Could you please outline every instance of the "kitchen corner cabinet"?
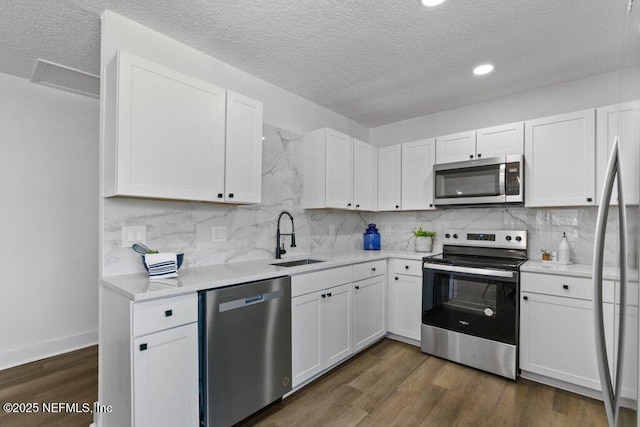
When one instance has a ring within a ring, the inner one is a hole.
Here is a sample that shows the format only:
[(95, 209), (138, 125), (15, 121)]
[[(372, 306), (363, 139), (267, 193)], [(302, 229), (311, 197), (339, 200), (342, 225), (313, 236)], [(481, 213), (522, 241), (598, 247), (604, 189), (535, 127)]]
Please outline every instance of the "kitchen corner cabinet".
[(360, 351), (381, 338), (386, 334), (386, 260), (370, 262), (354, 265), (353, 278), (353, 290), (354, 346), (356, 352)]
[(304, 184), (303, 205), (305, 209), (326, 208), (353, 210), (364, 210), (375, 211), (377, 207), (377, 151), (375, 147), (328, 128), (323, 128), (305, 134), (304, 141)]
[(419, 341), (421, 333), (422, 289), (422, 265), (421, 261), (413, 260), (395, 259), (390, 262), (390, 266), (393, 270), (393, 274), (389, 274), (388, 283), (389, 309), (388, 320), (388, 331), (394, 334), (414, 340)]
[(355, 210), (376, 211), (378, 203), (377, 202), (378, 196), (377, 192), (378, 176), (378, 151), (376, 147), (353, 138), (353, 206)]
[(352, 306), (351, 267), (349, 266), (292, 277), (292, 384), (294, 388), (347, 357), (353, 353), (352, 320)]
[(524, 146), (524, 122), (517, 122), (466, 132), (443, 136), (436, 138), (436, 164), (447, 163), (476, 159), (487, 158), (518, 154), (523, 154)]
[(401, 144), (378, 149), (378, 211), (397, 211), (401, 209), (401, 188), (402, 166), (401, 157), (402, 153)]
[(99, 360), (99, 401), (114, 408), (113, 412), (99, 414), (98, 425), (106, 427), (130, 425), (141, 426), (197, 426), (199, 422), (197, 295), (192, 294), (136, 303), (102, 286), (100, 290), (100, 302), (101, 320), (100, 325)]
[(532, 120), (525, 122), (525, 207), (576, 206), (595, 206), (595, 109), (589, 109), (576, 112)]
[(260, 201), (261, 171), (261, 158), (262, 104), (171, 69), (119, 50), (106, 69), (105, 99), (103, 117), (104, 167), (104, 197), (125, 196), (238, 203), (255, 203)]
[[(621, 155), (621, 164), (625, 194), (625, 204), (630, 205), (639, 205), (640, 159), (640, 102), (636, 101), (598, 108), (596, 112), (596, 148), (597, 152), (596, 161), (597, 170), (596, 191), (597, 196), (596, 203), (600, 202), (601, 194), (612, 144), (616, 136), (618, 136)], [(617, 205), (617, 185), (614, 185), (611, 201), (613, 205)]]
[(436, 142), (434, 138), (426, 139), (402, 144), (401, 177), (402, 182), (401, 189), (402, 210), (426, 210), (435, 209), (433, 202), (433, 166), (435, 162), (436, 150)]

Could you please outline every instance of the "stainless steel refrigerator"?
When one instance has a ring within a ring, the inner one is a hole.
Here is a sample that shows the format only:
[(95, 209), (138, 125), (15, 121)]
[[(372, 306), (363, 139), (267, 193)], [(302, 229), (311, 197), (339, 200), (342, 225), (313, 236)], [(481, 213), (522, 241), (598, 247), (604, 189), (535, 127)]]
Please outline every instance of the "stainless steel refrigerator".
[[(640, 154), (640, 102), (622, 103), (607, 119), (606, 127), (608, 146), (608, 161), (598, 209), (593, 260), (595, 341), (602, 395), (610, 426), (640, 426), (640, 420), (637, 415), (638, 403), (638, 387), (640, 370), (638, 333), (640, 329), (640, 319), (638, 315), (639, 299), (637, 278), (628, 281), (629, 265), (635, 269), (640, 265), (638, 246), (640, 239), (637, 225), (629, 228), (628, 224), (640, 224), (639, 212), (636, 204), (640, 197), (640, 178), (639, 172)], [(625, 11), (615, 11), (627, 14), (626, 27), (615, 29), (620, 32), (619, 99), (624, 99), (630, 93), (639, 93), (640, 74), (633, 65), (640, 63), (640, 4), (633, 5), (633, 0), (629, 0)], [(611, 239), (610, 243), (617, 239), (619, 276), (614, 292), (613, 351), (607, 352), (605, 336), (610, 332), (604, 328), (612, 319), (604, 319), (608, 311), (603, 309), (603, 270), (606, 238)], [(607, 221), (610, 214), (618, 220), (609, 224), (610, 230), (607, 234)], [(626, 202), (633, 199), (634, 206), (628, 206)], [(615, 231), (617, 225), (617, 237)]]

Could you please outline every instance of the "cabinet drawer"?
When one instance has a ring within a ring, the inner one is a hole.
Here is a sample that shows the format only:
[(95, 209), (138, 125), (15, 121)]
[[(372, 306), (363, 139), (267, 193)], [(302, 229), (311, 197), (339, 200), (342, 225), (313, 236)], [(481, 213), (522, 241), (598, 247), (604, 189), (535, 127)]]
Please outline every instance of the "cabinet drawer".
[[(593, 284), (591, 278), (585, 278), (565, 276), (531, 273), (522, 273), (521, 278), (521, 291), (542, 294), (568, 297), (587, 300), (593, 300)], [(614, 287), (612, 281), (603, 280), (603, 300), (606, 302), (613, 302)]]
[(385, 274), (387, 270), (386, 265), (386, 260), (379, 260), (375, 261), (357, 264), (353, 265), (353, 281), (357, 281)]
[(348, 283), (352, 281), (352, 266), (345, 266), (321, 271), (294, 276), (291, 279), (291, 293), (293, 297), (306, 294), (342, 284)]
[(403, 274), (417, 276), (422, 276), (422, 261), (416, 260), (394, 259), (394, 270), (395, 274)]
[(186, 295), (139, 303), (133, 304), (133, 336), (139, 336), (174, 327), (194, 322), (198, 320), (197, 307), (197, 293)]

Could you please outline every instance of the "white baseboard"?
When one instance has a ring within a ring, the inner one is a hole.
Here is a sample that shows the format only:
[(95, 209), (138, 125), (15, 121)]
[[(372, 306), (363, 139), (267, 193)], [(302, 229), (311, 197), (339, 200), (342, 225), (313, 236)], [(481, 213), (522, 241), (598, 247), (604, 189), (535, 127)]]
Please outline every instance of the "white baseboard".
[(31, 346), (14, 349), (0, 353), (0, 370), (6, 369), (50, 357), (94, 345), (98, 344), (98, 330), (36, 344)]

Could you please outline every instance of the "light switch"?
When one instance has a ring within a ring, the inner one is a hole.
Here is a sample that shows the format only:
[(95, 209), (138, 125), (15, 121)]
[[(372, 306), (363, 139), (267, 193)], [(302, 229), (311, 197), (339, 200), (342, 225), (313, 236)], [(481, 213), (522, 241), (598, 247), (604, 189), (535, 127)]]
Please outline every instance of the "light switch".
[(392, 230), (391, 226), (385, 226), (384, 229), (384, 234), (386, 235), (390, 235), (392, 234)]
[(227, 227), (225, 226), (212, 226), (212, 237), (211, 241), (215, 243), (226, 242), (227, 240)]
[(147, 235), (146, 226), (123, 226), (122, 229), (122, 247), (131, 247), (135, 243), (140, 243), (147, 244)]

